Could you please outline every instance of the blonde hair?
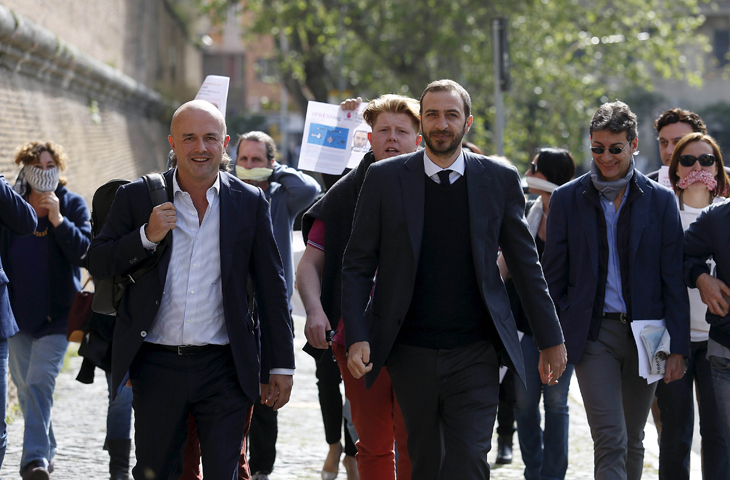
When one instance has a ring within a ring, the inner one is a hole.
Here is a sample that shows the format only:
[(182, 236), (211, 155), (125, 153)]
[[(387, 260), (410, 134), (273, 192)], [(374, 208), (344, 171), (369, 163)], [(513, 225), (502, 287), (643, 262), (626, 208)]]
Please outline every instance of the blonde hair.
[(378, 116), (382, 113), (387, 113), (404, 114), (408, 115), (413, 123), (415, 132), (420, 131), (420, 107), (418, 101), (409, 97), (393, 94), (385, 94), (369, 102), (363, 114), (363, 118), (370, 127), (373, 127), (376, 122)]

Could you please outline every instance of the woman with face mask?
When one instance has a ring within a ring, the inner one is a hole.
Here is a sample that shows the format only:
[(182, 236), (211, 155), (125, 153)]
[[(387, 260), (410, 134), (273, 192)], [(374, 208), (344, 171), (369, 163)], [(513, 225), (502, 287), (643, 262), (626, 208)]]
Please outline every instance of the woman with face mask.
[(46, 479), (52, 470), (56, 447), (51, 420), (51, 412), (56, 378), (61, 368), (68, 345), (66, 334), (69, 311), (76, 292), (81, 289), (81, 260), (90, 242), (91, 232), (87, 205), (81, 196), (67, 190), (65, 180), (58, 176), (66, 167), (67, 158), (61, 146), (53, 143), (29, 142), (18, 149), (14, 162), (22, 168), (13, 188), (32, 206), (38, 216), (38, 223), (33, 235), (21, 238), (5, 229), (0, 229), (0, 255), (8, 277), (10, 302), (20, 331), (9, 339), (9, 367), (12, 379), (17, 387), (19, 404), (25, 420), (25, 428), (20, 470), (22, 478)]
[[(706, 320), (707, 307), (702, 301), (699, 290), (691, 287), (688, 291), (690, 304), (690, 354), (686, 361), (687, 368), (683, 377), (670, 383), (658, 382), (656, 393), (662, 425), (662, 434), (660, 438), (659, 480), (688, 478), (695, 416), (694, 401), (696, 389), (702, 447), (702, 472), (705, 479), (730, 479), (726, 440), (723, 433), (713, 386), (710, 355), (723, 356), (713, 351), (712, 341), (709, 337), (710, 326)], [(686, 231), (705, 207), (725, 200), (730, 182), (724, 169), (722, 156), (719, 147), (713, 138), (700, 132), (686, 134), (677, 144), (672, 154), (669, 166), (669, 178), (676, 194), (683, 228)], [(719, 344), (715, 344), (716, 349), (723, 349)]]
[[(526, 371), (525, 386), (517, 382), (515, 386), (515, 413), (520, 449), (525, 467), (524, 475), (526, 480), (541, 479), (565, 479), (568, 463), (568, 439), (569, 421), (567, 396), (574, 365), (567, 365), (559, 383), (551, 386), (542, 384), (538, 369), (539, 352), (515, 287), (511, 280), (504, 259), (500, 256), (498, 261), (501, 273), (505, 282), (517, 328), (524, 333), (521, 342)], [(530, 193), (538, 196), (536, 200), (527, 204), (525, 212), (526, 219), (541, 259), (545, 247), (546, 227), (551, 195), (555, 189), (571, 180), (574, 176), (576, 169), (572, 154), (566, 150), (557, 148), (542, 148), (534, 158), (526, 174), (526, 180)], [(545, 414), (544, 429), (541, 426), (540, 401), (542, 397)]]

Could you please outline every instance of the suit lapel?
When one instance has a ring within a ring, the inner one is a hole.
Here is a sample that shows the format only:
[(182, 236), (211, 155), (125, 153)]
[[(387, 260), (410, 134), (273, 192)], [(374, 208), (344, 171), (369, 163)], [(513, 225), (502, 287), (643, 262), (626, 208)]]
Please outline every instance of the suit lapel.
[[(166, 249), (159, 261), (157, 270), (158, 270), (160, 285), (165, 285), (167, 272), (169, 265), (173, 244), (173, 235), (171, 230), (167, 235), (166, 239), (167, 243)], [(168, 201), (174, 202), (173, 191), (173, 177), (177, 169), (171, 169), (164, 173), (163, 172), (167, 194)]]
[[(631, 188), (635, 181), (639, 196), (631, 204), (631, 214), (629, 240), (630, 242), (630, 258), (634, 259), (636, 254), (643, 230), (646, 223), (649, 210), (649, 206), (651, 201), (652, 189), (650, 185), (643, 184), (643, 188), (639, 182), (643, 179), (636, 179), (636, 173), (629, 184)], [(633, 195), (630, 190), (627, 200)]]
[(486, 173), (485, 165), (481, 162), (470, 157), (468, 153), (464, 151), (465, 167), (465, 174), (467, 186), (472, 253), (477, 279), (484, 278), (485, 250), (489, 218), (493, 216), (490, 207), (493, 203), (488, 199), (492, 180)]
[[(235, 212), (238, 199), (242, 193), (230, 185), (229, 178), (224, 174), (220, 174), (220, 181), (220, 242), (221, 281), (225, 282), (232, 269), (233, 261), (233, 247), (235, 240), (235, 227), (242, 228), (230, 219), (236, 218)], [(245, 215), (243, 218), (251, 219), (252, 215)], [(255, 211), (250, 212), (255, 214)]]
[(586, 175), (581, 187), (576, 190), (576, 196), (575, 200), (579, 210), (582, 227), (588, 247), (591, 265), (595, 276), (598, 277), (598, 250), (597, 227), (597, 213), (601, 208), (597, 190), (591, 188), (590, 181), (591, 183), (590, 175)]
[(400, 179), (402, 191), (405, 215), (414, 258), (414, 265), (417, 265), (420, 254), (424, 223), (425, 193), (425, 185), (423, 159), (423, 150), (409, 157), (404, 164), (404, 168), (400, 175)]

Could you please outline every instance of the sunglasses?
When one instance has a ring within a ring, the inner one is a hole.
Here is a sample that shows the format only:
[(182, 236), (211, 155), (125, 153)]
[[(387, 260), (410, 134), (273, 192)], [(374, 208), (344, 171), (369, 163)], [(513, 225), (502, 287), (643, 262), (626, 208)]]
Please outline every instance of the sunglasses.
[(682, 166), (687, 167), (693, 167), (698, 160), (700, 165), (704, 167), (710, 167), (715, 163), (716, 159), (715, 155), (709, 154), (704, 154), (697, 157), (690, 155), (681, 155), (679, 158), (679, 162)]
[(529, 170), (533, 176), (538, 170), (538, 165), (535, 163), (533, 161), (530, 165)]
[[(620, 154), (631, 142), (627, 142), (624, 146), (620, 148), (618, 147), (609, 147), (608, 150), (610, 154), (616, 155)], [(594, 147), (590, 147), (590, 149), (594, 154), (599, 155), (603, 154), (606, 149), (604, 149), (606, 148), (601, 146), (598, 146)]]

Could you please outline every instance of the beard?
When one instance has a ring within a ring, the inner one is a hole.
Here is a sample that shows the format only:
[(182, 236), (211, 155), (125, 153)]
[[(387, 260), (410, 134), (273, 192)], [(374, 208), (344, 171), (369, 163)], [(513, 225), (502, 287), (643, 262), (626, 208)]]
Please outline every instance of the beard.
[[(430, 151), (439, 156), (447, 157), (456, 152), (462, 144), (462, 141), (466, 131), (466, 123), (459, 133), (455, 133), (449, 129), (436, 131), (434, 130), (423, 133), (423, 138)], [(440, 134), (451, 134), (451, 140), (434, 140), (431, 136)]]

